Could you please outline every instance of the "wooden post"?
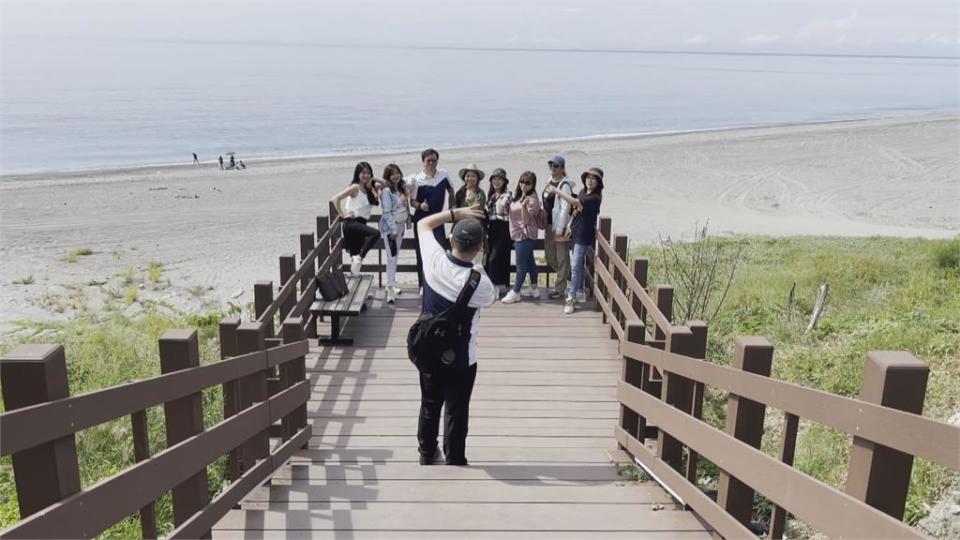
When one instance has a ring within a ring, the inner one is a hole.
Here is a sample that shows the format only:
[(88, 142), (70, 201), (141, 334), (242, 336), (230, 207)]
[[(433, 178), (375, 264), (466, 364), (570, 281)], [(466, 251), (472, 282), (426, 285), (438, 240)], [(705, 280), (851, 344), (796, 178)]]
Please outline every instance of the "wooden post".
[[(235, 317), (222, 319), (219, 325), (219, 331), (221, 355), (221, 359), (237, 356), (237, 333), (241, 320)], [(239, 379), (226, 382), (222, 385), (223, 397), (223, 415), (225, 420), (236, 414), (238, 410), (239, 388)], [(228, 455), (228, 473), (231, 481), (237, 480), (242, 474), (241, 464), (242, 460), (241, 452), (242, 447), (231, 451)]]
[[(673, 303), (674, 291), (672, 286), (664, 284), (657, 286), (656, 293), (656, 300), (658, 309), (665, 317), (669, 321), (673, 322)], [(656, 327), (654, 339), (659, 340), (667, 339), (662, 328)]]
[[(728, 400), (725, 431), (737, 439), (759, 450), (762, 441), (765, 405), (731, 393)], [(732, 516), (746, 526), (750, 525), (755, 493), (753, 489), (721, 469), (719, 479), (717, 503)], [(741, 336), (735, 340), (735, 356), (731, 367), (764, 376), (769, 377), (771, 371), (773, 355), (773, 347), (766, 338), (753, 336)]]
[[(280, 285), (277, 290), (281, 290), (295, 274), (297, 269), (296, 259), (296, 255), (292, 253), (279, 256)], [(279, 321), (285, 320), (295, 305), (297, 300), (296, 288), (282, 303), (279, 308)]]
[[(164, 407), (167, 441), (167, 446), (171, 447), (203, 431), (204, 429), (201, 392), (196, 393), (165, 403)], [(159, 340), (161, 372), (165, 374), (199, 366), (199, 346), (196, 330), (169, 330)], [(208, 482), (206, 468), (204, 468), (172, 489), (174, 520), (176, 526), (180, 525), (209, 503)]]
[[(609, 243), (611, 239), (612, 222), (610, 217), (600, 217), (598, 223), (598, 235)], [(609, 269), (609, 259), (606, 250), (600, 248), (598, 243), (595, 252), (595, 258), (594, 267), (601, 266), (605, 269)], [(598, 289), (604, 300), (609, 302), (609, 296), (605, 285), (595, 273), (594, 278)], [(602, 323), (608, 324), (606, 313), (602, 313)], [(598, 302), (595, 308), (598, 311), (602, 311)]]
[[(631, 260), (631, 268), (634, 277), (645, 290), (647, 286), (647, 279), (649, 264), (649, 260), (645, 257), (633, 257)], [(632, 306), (639, 320), (645, 322), (646, 320), (646, 311), (638, 295), (632, 294)]]
[[(784, 413), (784, 427), (779, 457), (782, 462), (788, 465), (793, 465), (794, 459), (799, 420), (799, 417), (790, 413)], [(768, 537), (771, 540), (782, 540), (785, 527), (785, 521), (787, 512), (784, 508), (775, 505), (771, 513)]]
[[(313, 249), (315, 244), (313, 233), (300, 233), (300, 261), (302, 265)], [(305, 290), (311, 280), (315, 278), (316, 274), (316, 261), (309, 266), (301, 278), (300, 285), (300, 290)]]
[[(243, 377), (239, 383), (239, 395), (238, 412), (250, 407), (254, 402), (261, 402), (267, 399), (267, 384), (268, 370), (265, 369)], [(243, 322), (238, 327), (237, 338), (238, 354), (243, 354), (265, 350), (265, 326), (258, 322)], [(244, 471), (250, 470), (258, 459), (266, 458), (269, 454), (269, 438), (268, 429), (265, 429), (244, 442), (242, 451), (243, 461), (242, 466)]]
[[(132, 414), (131, 417), (135, 461), (138, 463), (150, 458), (149, 439), (146, 412), (142, 410)], [(157, 533), (154, 502), (152, 501), (140, 509), (141, 532), (144, 539), (154, 539), (158, 537)]]
[[(12, 462), (21, 520), (50, 505), (80, 491), (81, 486), (74, 433), (64, 437), (12, 454)], [(64, 349), (59, 345), (20, 345), (0, 359), (0, 381), (2, 385), (5, 410), (9, 411), (68, 397), (69, 391)]]
[[(626, 261), (628, 238), (626, 235), (615, 235), (613, 238), (613, 247), (617, 257), (622, 261)], [(625, 330), (626, 317), (621, 309), (612, 299), (612, 295), (610, 295), (612, 312), (616, 321), (612, 322), (621, 326), (619, 327)], [(613, 268), (612, 275), (614, 282), (622, 293), (625, 287), (624, 274), (616, 267)], [(613, 329), (611, 324), (610, 339), (618, 339), (618, 335)]]
[[(854, 436), (845, 491), (850, 495), (897, 519), (902, 521), (912, 470), (913, 456)], [(908, 353), (899, 351), (867, 352), (862, 387), (858, 399), (915, 414), (922, 414), (929, 371), (928, 366)]]
[[(619, 426), (640, 441), (644, 440), (646, 428), (646, 420), (634, 411), (621, 404)], [(640, 388), (643, 378), (643, 363), (623, 357), (622, 362), (621, 379), (631, 385)], [(635, 320), (626, 321), (625, 334), (625, 341), (642, 344), (645, 342), (646, 330), (643, 322)]]
[[(708, 328), (705, 321), (695, 320), (687, 322), (686, 326), (690, 328), (693, 338), (691, 356), (695, 358), (706, 359), (707, 341), (707, 334)], [(705, 387), (703, 383), (698, 381), (694, 381), (693, 386), (693, 390), (692, 413), (695, 418), (701, 419)], [(688, 456), (686, 474), (686, 479), (692, 483), (696, 484), (699, 455), (694, 449), (688, 447)]]
[[(305, 357), (300, 357), (281, 366), (281, 379), (286, 378), (283, 387), (287, 388), (306, 379)], [(287, 432), (291, 436), (307, 425), (307, 414), (306, 403), (295, 409), (282, 420), (282, 432)], [(284, 343), (291, 343), (305, 339), (302, 330), (302, 317), (290, 317), (284, 321)]]
[[(663, 376), (661, 399), (668, 404), (686, 413), (691, 413), (691, 409), (693, 393), (693, 385), (691, 380), (676, 374), (664, 371)], [(693, 335), (689, 327), (675, 326), (670, 329), (670, 334), (667, 338), (666, 351), (690, 357), (695, 349)], [(669, 464), (676, 470), (680, 471), (682, 466), (682, 444), (661, 429), (658, 434), (658, 456)]]
[[(272, 281), (257, 281), (254, 286), (255, 318), (259, 320), (260, 316), (268, 309), (273, 300), (273, 285)], [(265, 337), (274, 337), (274, 322), (272, 318), (267, 321), (263, 321), (265, 326)]]

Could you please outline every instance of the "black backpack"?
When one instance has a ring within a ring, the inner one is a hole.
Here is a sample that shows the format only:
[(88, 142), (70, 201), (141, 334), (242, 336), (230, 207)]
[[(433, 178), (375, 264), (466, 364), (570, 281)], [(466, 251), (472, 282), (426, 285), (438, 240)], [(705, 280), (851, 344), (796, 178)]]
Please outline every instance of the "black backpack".
[(450, 367), (456, 360), (456, 348), (469, 338), (467, 304), (479, 285), (481, 276), (478, 271), (472, 270), (454, 305), (438, 314), (422, 313), (409, 330), (407, 340), (408, 356), (420, 372), (433, 372), (442, 367)]

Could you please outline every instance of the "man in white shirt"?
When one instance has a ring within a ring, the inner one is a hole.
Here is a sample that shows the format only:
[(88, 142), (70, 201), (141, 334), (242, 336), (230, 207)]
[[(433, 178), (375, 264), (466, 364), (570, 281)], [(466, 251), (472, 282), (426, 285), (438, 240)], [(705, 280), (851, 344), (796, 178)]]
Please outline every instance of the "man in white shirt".
[[(420, 173), (408, 179), (409, 196), (415, 209), (413, 217), (415, 239), (417, 240), (416, 255), (418, 271), (418, 286), (423, 288), (422, 258), (419, 243), (419, 231), (416, 225), (421, 219), (443, 211), (446, 193), (447, 208), (454, 209), (454, 181), (444, 169), (438, 169), (439, 154), (434, 148), (428, 148), (421, 153), (423, 169)], [(440, 245), (445, 249), (450, 249), (443, 227), (432, 230), (434, 235)]]
[[(479, 308), (491, 306), (496, 298), (496, 290), (489, 278), (481, 273), (480, 281), (467, 306), (469, 321), (469, 339), (455, 347), (456, 358), (450, 366), (439, 367), (435, 372), (420, 372), (421, 404), (418, 426), (418, 440), (421, 465), (433, 465), (440, 457), (437, 441), (441, 408), (444, 408), (444, 456), (447, 465), (466, 465), (465, 444), (468, 429), (469, 403), (477, 371), (477, 337), (479, 322)], [(469, 278), (474, 266), (472, 262), (482, 249), (484, 240), (484, 229), (479, 219), (483, 215), (478, 206), (437, 213), (421, 220), (418, 224), (420, 249), (422, 254), (423, 287), (422, 312), (438, 314), (453, 306)], [(451, 252), (446, 252), (431, 232), (440, 229), (448, 222), (455, 222), (451, 236)]]

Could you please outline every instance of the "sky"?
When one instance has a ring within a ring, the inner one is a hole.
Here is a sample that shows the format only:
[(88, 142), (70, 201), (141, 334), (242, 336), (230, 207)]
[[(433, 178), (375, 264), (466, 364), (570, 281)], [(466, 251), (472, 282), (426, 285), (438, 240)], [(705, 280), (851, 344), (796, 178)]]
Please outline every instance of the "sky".
[(21, 37), (139, 40), (262, 42), (302, 45), (323, 44), (390, 46), (611, 49), (723, 51), (771, 53), (960, 56), (960, 1), (797, 2), (793, 1), (606, 2), (513, 0), (509, 2), (449, 0), (433, 2), (268, 2), (76, 1), (68, 2), (3, 0), (0, 4), (0, 27), (4, 41)]

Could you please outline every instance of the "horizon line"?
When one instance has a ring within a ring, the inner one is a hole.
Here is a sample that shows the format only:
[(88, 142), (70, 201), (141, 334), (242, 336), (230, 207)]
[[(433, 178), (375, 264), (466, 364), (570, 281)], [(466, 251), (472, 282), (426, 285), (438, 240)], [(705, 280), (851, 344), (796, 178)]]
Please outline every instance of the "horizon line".
[(283, 47), (349, 48), (360, 49), (441, 50), (468, 51), (507, 52), (574, 53), (602, 53), (656, 55), (733, 56), (784, 57), (834, 58), (912, 59), (921, 60), (960, 60), (960, 56), (893, 54), (839, 53), (749, 51), (725, 50), (715, 51), (691, 49), (637, 49), (615, 48), (574, 48), (471, 46), (433, 44), (433, 45), (400, 44), (396, 45), (376, 44), (328, 43), (324, 42), (259, 40), (251, 41), (227, 40), (148, 38), (142, 39), (118, 37), (59, 36), (21, 35), (13, 34), (14, 37), (23, 37), (39, 39), (148, 43), (215, 45), (253, 45)]

